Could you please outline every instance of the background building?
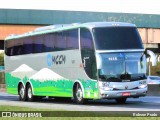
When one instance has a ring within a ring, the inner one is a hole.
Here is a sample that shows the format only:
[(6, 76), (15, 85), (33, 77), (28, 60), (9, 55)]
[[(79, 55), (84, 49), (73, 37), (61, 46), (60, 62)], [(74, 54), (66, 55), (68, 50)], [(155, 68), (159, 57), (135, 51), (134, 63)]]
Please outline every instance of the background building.
[(60, 10), (45, 10), (25, 9), (0, 9), (0, 49), (4, 49), (4, 41), (5, 37), (11, 34), (21, 34), (26, 32), (31, 31), (38, 27), (46, 25), (57, 24), (63, 24), (78, 23), (89, 22), (102, 21), (106, 21), (127, 22), (136, 24), (138, 28), (142, 38), (142, 40), (146, 48), (150, 48), (151, 49), (155, 52), (160, 53), (160, 48), (159, 50), (160, 42), (160, 15), (156, 14), (152, 14), (126, 13), (120, 13), (104, 12), (84, 11), (80, 11)]

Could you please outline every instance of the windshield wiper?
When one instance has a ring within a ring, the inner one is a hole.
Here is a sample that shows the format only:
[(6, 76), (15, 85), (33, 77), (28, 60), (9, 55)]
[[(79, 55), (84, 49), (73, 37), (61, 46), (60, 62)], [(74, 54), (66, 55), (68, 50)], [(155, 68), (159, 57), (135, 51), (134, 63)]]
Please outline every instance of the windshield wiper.
[(136, 80), (140, 80), (147, 79), (147, 77), (143, 74), (133, 74), (131, 77), (132, 82), (133, 81)]
[(130, 80), (131, 78), (131, 74), (125, 73), (126, 74), (122, 74), (120, 75), (120, 79), (125, 80)]
[(118, 82), (123, 81), (121, 79), (110, 75), (111, 76), (104, 75), (100, 75), (99, 78), (103, 81), (114, 82)]
[(123, 81), (119, 78), (115, 77), (111, 76), (113, 77), (108, 77), (107, 80), (109, 82), (119, 82)]

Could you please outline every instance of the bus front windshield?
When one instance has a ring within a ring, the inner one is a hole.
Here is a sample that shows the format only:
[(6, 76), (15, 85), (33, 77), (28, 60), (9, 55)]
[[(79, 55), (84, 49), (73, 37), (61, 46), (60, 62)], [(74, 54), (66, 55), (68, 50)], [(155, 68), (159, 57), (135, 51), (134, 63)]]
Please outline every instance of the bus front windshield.
[(93, 28), (93, 32), (95, 43), (96, 49), (99, 50), (113, 50), (136, 49), (143, 49), (143, 47), (140, 36), (136, 27), (101, 27), (97, 28)]
[(102, 79), (113, 81), (113, 80), (117, 81), (122, 80), (137, 80), (144, 79), (146, 78), (145, 73), (146, 75), (146, 60), (145, 56), (142, 55), (142, 53), (100, 53), (101, 64), (100, 74), (104, 76), (106, 76)]

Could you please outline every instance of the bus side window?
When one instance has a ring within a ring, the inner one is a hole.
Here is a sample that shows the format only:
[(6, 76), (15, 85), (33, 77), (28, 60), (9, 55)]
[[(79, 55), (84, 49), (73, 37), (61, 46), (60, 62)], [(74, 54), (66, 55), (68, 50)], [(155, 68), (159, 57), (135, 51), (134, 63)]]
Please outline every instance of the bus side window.
[(45, 49), (44, 47), (44, 52), (49, 52), (54, 50), (54, 34), (52, 33), (50, 34), (45, 34), (44, 37), (44, 43), (45, 47), (44, 45)]
[(94, 47), (92, 36), (89, 30), (85, 28), (81, 28), (80, 31), (80, 37), (81, 51), (82, 61), (85, 71), (88, 76), (89, 77), (93, 79), (97, 79), (96, 61)]
[(67, 49), (66, 47), (67, 50), (72, 49), (78, 49), (79, 48), (78, 44), (79, 46), (78, 41), (78, 29), (75, 29), (67, 31), (68, 35), (67, 33), (67, 40), (66, 38), (67, 44)]
[(33, 43), (34, 47), (32, 48), (34, 48), (33, 53), (38, 53), (43, 52), (43, 47), (44, 49), (43, 44), (43, 37), (45, 36), (42, 35), (37, 36), (33, 37)]
[(24, 52), (23, 50), (24, 54), (28, 54), (32, 53), (32, 44), (33, 46), (32, 38), (30, 37), (25, 38), (23, 40), (23, 46), (24, 44), (23, 48), (24, 46)]
[(65, 46), (66, 44), (63, 38), (63, 33), (62, 32), (58, 32), (56, 33), (55, 34), (55, 38), (54, 36), (55, 40), (54, 38), (55, 42), (55, 51), (60, 51), (65, 49)]
[(14, 41), (6, 41), (5, 46), (5, 51), (6, 55), (11, 56), (13, 55), (13, 51)]
[(22, 55), (23, 53), (23, 43), (22, 39), (17, 39), (19, 40), (15, 40), (15, 47), (17, 48), (15, 52), (15, 55)]

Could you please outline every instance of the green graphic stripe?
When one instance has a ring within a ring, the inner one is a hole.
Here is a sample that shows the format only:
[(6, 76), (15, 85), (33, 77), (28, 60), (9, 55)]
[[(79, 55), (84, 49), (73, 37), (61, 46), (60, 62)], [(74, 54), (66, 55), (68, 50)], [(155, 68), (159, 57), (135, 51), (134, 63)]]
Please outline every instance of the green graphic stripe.
[[(42, 82), (38, 80), (30, 79), (26, 77), (24, 77), (22, 81), (25, 85), (27, 81), (30, 81), (33, 87), (34, 95), (39, 96), (51, 96), (68, 97), (73, 97), (73, 93), (72, 89), (74, 82), (75, 81), (65, 79), (61, 80), (47, 80)], [(97, 83), (96, 81), (88, 80), (78, 80), (81, 82), (84, 89), (84, 98), (88, 98), (93, 99), (98, 98), (98, 92)], [(17, 77), (12, 76), (10, 73), (6, 73), (6, 80), (7, 88), (7, 92), (13, 94), (18, 94), (18, 84), (21, 79)]]

